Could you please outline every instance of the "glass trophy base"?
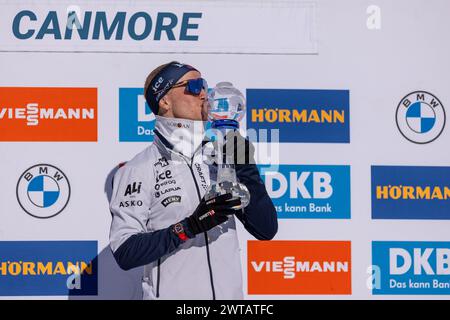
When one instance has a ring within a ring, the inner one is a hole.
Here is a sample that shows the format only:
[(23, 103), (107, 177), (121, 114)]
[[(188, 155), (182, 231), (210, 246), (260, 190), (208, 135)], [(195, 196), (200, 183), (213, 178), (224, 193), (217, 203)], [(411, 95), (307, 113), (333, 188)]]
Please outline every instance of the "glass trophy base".
[(250, 200), (250, 194), (246, 186), (241, 183), (235, 182), (234, 183), (229, 181), (224, 181), (210, 186), (206, 193), (205, 199), (209, 200), (213, 198), (227, 193), (231, 193), (233, 197), (232, 199), (236, 199), (240, 198), (242, 205), (233, 207), (233, 209), (243, 209), (249, 204)]

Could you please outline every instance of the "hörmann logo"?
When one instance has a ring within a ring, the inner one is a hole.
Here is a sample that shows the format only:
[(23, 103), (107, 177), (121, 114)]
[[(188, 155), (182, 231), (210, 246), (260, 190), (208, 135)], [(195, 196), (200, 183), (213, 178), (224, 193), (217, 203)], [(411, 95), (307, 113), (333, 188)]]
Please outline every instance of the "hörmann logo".
[(28, 87), (0, 87), (0, 141), (97, 141), (97, 88), (48, 88)]
[(373, 295), (391, 294), (400, 295), (416, 294), (418, 295), (429, 294), (434, 295), (441, 294), (446, 295), (450, 294), (450, 242), (390, 242), (374, 241), (372, 244), (372, 257), (373, 265), (376, 266), (379, 273), (374, 275), (375, 282), (373, 288)]
[(261, 165), (259, 167), (269, 195), (273, 202), (278, 213), (278, 218), (304, 218), (345, 219), (349, 219), (351, 215), (350, 208), (350, 166), (292, 165), (279, 165), (277, 171), (272, 170)]
[(372, 219), (450, 219), (450, 167), (424, 167), (402, 166), (372, 166)]
[(305, 110), (273, 109), (255, 109), (251, 110), (251, 122), (286, 123), (345, 123), (345, 112), (341, 110)]
[(248, 294), (351, 294), (351, 243), (347, 241), (272, 241), (268, 242), (248, 241)]
[(74, 11), (65, 12), (55, 11), (48, 11), (43, 15), (30, 10), (22, 10), (15, 15), (12, 24), (12, 31), (15, 38), (22, 40), (43, 40), (48, 39), (69, 41), (74, 40), (109, 40), (113, 41), (130, 39), (137, 41), (149, 40), (158, 41), (165, 39), (172, 41), (198, 41), (198, 34), (193, 34), (199, 27), (198, 23), (202, 16), (201, 12), (187, 12), (182, 14), (169, 12), (149, 13), (141, 11), (133, 13), (123, 12), (108, 13), (104, 11), (84, 11), (83, 13)]
[(402, 199), (409, 200), (448, 200), (450, 197), (450, 188), (447, 186), (442, 187), (438, 186), (413, 186), (393, 185), (376, 186), (376, 199), (389, 200), (387, 199), (397, 200)]
[(119, 88), (119, 141), (126, 142), (153, 141), (153, 130), (155, 126), (155, 117), (148, 106), (144, 96), (142, 88)]
[(97, 295), (97, 272), (97, 241), (0, 241), (0, 295), (4, 296), (73, 295)]
[(78, 269), (81, 274), (93, 275), (92, 265), (92, 261), (88, 263), (83, 261), (73, 262), (66, 262), (62, 261), (52, 262), (48, 262), (12, 261), (8, 261), (6, 262), (0, 262), (0, 275), (5, 276), (17, 276), (21, 275), (25, 276), (54, 275), (67, 275), (72, 274), (77, 272)]
[(320, 90), (280, 89), (247, 89), (247, 127), (254, 129), (280, 129), (280, 142), (317, 142), (346, 143), (350, 142), (349, 129), (349, 90)]

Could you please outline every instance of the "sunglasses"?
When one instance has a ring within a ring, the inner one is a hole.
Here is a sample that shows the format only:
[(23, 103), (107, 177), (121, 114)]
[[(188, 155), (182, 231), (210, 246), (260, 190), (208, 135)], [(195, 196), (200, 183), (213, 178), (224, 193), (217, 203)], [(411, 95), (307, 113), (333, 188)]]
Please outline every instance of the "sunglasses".
[(202, 90), (208, 91), (208, 87), (207, 82), (205, 79), (201, 78), (196, 78), (198, 79), (192, 79), (183, 81), (179, 83), (174, 84), (172, 87), (173, 88), (186, 86), (185, 92), (196, 96), (200, 94)]

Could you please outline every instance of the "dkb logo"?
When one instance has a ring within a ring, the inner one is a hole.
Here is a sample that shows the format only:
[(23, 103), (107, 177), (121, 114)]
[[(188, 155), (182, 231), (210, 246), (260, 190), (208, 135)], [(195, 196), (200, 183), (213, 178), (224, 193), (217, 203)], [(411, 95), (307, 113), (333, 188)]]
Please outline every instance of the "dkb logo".
[(267, 191), (273, 202), (280, 218), (313, 218), (336, 219), (346, 219), (350, 218), (350, 166), (344, 166), (280, 165), (278, 171), (272, 171), (261, 166), (260, 167)]
[(155, 126), (155, 117), (146, 102), (144, 97), (142, 88), (119, 88), (119, 141), (132, 142), (153, 141), (153, 130)]
[(379, 284), (373, 288), (373, 294), (442, 294), (446, 295), (450, 294), (450, 242), (386, 242), (376, 241), (372, 243), (372, 258), (373, 264), (379, 267)]

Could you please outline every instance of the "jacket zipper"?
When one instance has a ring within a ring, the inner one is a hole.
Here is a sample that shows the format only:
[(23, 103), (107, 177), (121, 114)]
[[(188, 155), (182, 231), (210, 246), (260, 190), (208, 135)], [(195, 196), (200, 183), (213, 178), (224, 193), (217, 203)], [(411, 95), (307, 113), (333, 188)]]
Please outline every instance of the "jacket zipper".
[(157, 274), (157, 286), (156, 297), (159, 298), (160, 280), (160, 265), (161, 259), (158, 259)]
[[(212, 288), (213, 300), (216, 300), (215, 294), (215, 290), (214, 286), (212, 269), (211, 264), (210, 254), (209, 247), (209, 243), (207, 233), (208, 232), (204, 232), (206, 247), (207, 254), (207, 258), (209, 270), (211, 287)], [(189, 168), (195, 184), (197, 193), (199, 200), (200, 201), (201, 201), (201, 197), (200, 192), (195, 176), (194, 172), (192, 168), (193, 158), (192, 158), (190, 166), (187, 161), (185, 161)]]
[[(158, 137), (166, 148), (170, 149), (173, 152), (178, 153), (185, 162), (189, 168), (195, 185), (199, 201), (201, 201), (201, 195), (193, 169), (192, 170), (193, 156), (191, 159), (191, 164), (184, 158), (182, 154), (174, 151), (172, 147), (169, 146), (171, 145), (156, 129), (154, 132)], [(209, 248), (209, 244), (208, 239), (207, 232), (204, 232), (205, 238), (206, 247), (208, 264), (210, 276), (211, 288), (212, 288), (213, 300), (216, 300), (215, 293), (211, 263)], [(158, 261), (158, 270), (157, 293), (157, 297), (159, 297), (160, 269), (160, 258)]]

